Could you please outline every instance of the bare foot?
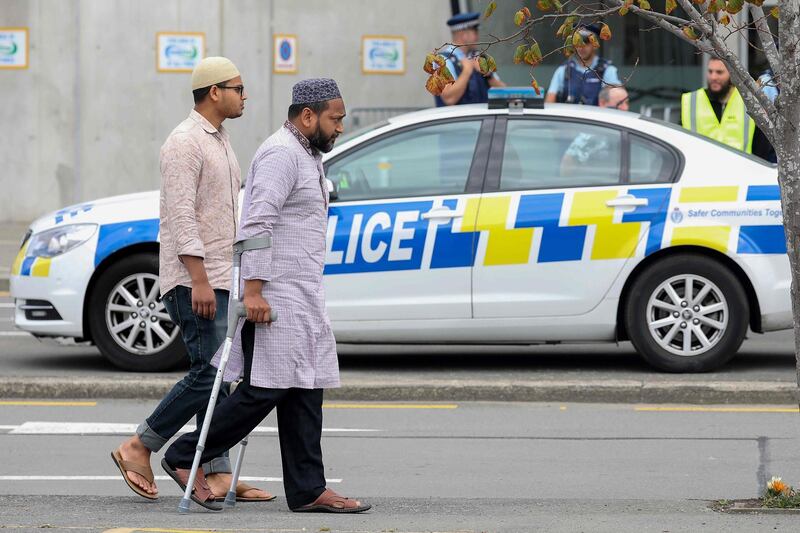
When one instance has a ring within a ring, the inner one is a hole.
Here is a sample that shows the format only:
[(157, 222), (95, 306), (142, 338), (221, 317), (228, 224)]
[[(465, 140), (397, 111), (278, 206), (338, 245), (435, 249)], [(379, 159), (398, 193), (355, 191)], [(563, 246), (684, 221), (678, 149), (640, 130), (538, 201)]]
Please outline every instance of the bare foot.
[[(124, 461), (132, 462), (137, 464), (149, 466), (151, 452), (141, 441), (137, 435), (134, 436), (122, 443), (118, 449), (121, 456)], [(126, 471), (129, 480), (151, 495), (157, 495), (158, 491), (155, 482), (151, 483), (139, 474), (132, 471)]]
[[(224, 498), (229, 490), (232, 479), (232, 474), (226, 473), (214, 473), (206, 475), (206, 479), (214, 494), (219, 498)], [(275, 498), (271, 493), (245, 484), (240, 481), (237, 485), (237, 497), (242, 497), (255, 500), (261, 500), (268, 501)]]

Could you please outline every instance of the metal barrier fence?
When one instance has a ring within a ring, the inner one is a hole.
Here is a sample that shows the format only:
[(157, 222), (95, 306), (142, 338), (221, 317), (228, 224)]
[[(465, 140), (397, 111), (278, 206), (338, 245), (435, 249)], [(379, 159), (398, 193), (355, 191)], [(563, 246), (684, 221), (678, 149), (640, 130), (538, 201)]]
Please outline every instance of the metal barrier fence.
[(648, 106), (641, 106), (640, 113), (645, 116), (661, 119), (667, 122), (671, 122), (679, 125), (681, 121), (681, 110), (680, 105), (650, 105)]
[(368, 126), (398, 115), (421, 110), (426, 108), (420, 107), (371, 107), (369, 108), (355, 108), (348, 110), (347, 117), (348, 126), (350, 131)]

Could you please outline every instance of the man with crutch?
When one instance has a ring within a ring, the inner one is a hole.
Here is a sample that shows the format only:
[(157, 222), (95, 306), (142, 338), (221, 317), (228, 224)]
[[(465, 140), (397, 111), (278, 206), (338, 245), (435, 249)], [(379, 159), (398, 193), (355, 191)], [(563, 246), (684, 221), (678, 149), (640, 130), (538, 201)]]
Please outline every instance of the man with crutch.
[[(229, 59), (222, 57), (209, 57), (202, 60), (193, 71), (191, 81), (195, 106), (189, 116), (173, 130), (162, 147), (160, 155), (161, 172), (159, 281), (162, 298), (172, 320), (179, 326), (190, 362), (189, 372), (166, 395), (152, 413), (137, 429), (136, 434), (122, 443), (111, 455), (124, 480), (133, 491), (146, 499), (157, 499), (157, 490), (150, 464), (150, 454), (160, 449), (195, 415), (201, 425), (215, 374), (211, 359), (224, 338), (231, 273), (231, 250), (236, 232), (241, 170), (222, 122), (242, 116), (247, 95), (239, 71)], [(208, 500), (226, 496), (232, 475), (226, 449), (209, 458), (204, 468), (207, 478)], [(240, 483), (237, 487), (237, 498), (252, 501), (267, 501), (275, 498), (270, 493)], [(130, 316), (132, 321), (149, 320), (147, 308)], [(220, 395), (227, 396), (227, 386)]]
[[(282, 127), (261, 145), (250, 166), (238, 239), (267, 238), (272, 246), (242, 253), (241, 272), (246, 318), (240, 319), (224, 375), (227, 381), (243, 375), (243, 382), (214, 411), (201, 457), (201, 463), (241, 441), (272, 411), (276, 407), (287, 506), (294, 512), (363, 512), (372, 506), (339, 495), (326, 487), (321, 446), (323, 389), (340, 386), (336, 346), (325, 307), (323, 276), (326, 242), (328, 195), (320, 153), (330, 151), (342, 131), (345, 107), (336, 83), (330, 79), (310, 79), (295, 84), (287, 120)], [(162, 465), (169, 475), (185, 490), (201, 432), (201, 428), (176, 440), (167, 450)], [(273, 322), (269, 316), (274, 308), (279, 319)]]

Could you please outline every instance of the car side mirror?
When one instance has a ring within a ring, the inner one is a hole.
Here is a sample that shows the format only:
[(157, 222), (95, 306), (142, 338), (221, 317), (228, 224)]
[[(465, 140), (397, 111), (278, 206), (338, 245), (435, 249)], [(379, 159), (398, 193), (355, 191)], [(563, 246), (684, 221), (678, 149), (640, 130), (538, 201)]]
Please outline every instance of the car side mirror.
[(329, 201), (334, 201), (338, 199), (338, 189), (335, 183), (326, 177), (325, 182), (326, 180), (327, 189), (329, 196)]

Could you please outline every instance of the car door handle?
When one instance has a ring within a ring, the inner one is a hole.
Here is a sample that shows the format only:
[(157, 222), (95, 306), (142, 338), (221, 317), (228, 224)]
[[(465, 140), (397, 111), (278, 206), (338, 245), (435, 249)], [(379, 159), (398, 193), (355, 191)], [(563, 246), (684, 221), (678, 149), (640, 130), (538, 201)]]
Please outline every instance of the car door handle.
[(624, 195), (615, 198), (606, 202), (606, 206), (614, 208), (619, 207), (640, 207), (648, 205), (648, 198), (638, 198), (631, 195)]
[(421, 217), (423, 219), (432, 219), (439, 218), (446, 219), (457, 218), (463, 216), (463, 212), (451, 210), (446, 208), (435, 208), (430, 211), (422, 214)]

